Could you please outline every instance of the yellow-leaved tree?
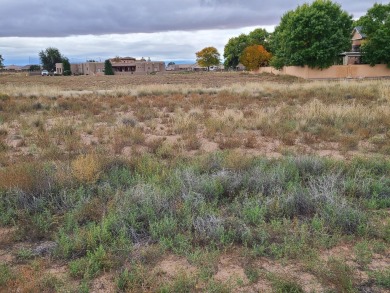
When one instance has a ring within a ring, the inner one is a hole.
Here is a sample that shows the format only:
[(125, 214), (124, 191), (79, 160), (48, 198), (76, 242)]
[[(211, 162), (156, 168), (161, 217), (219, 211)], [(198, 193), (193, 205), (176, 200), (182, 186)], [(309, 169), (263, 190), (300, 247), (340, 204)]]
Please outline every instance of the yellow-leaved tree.
[(198, 52), (196, 52), (196, 60), (199, 65), (205, 67), (209, 70), (210, 66), (217, 65), (221, 64), (220, 63), (220, 55), (217, 49), (213, 47), (207, 47)]
[(240, 62), (249, 70), (255, 70), (259, 68), (260, 67), (267, 66), (272, 56), (272, 54), (267, 51), (262, 45), (253, 45), (246, 48), (245, 48), (240, 58)]

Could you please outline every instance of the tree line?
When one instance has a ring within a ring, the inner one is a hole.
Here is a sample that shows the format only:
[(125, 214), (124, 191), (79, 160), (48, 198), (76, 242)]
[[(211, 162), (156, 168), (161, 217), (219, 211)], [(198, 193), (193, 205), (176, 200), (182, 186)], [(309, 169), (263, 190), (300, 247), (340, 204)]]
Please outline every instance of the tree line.
[(279, 69), (285, 66), (306, 66), (323, 69), (339, 62), (340, 53), (351, 50), (351, 33), (354, 27), (361, 26), (365, 39), (361, 47), (362, 61), (371, 65), (380, 64), (387, 64), (390, 69), (390, 4), (375, 4), (368, 10), (366, 14), (356, 21), (353, 21), (352, 16), (342, 9), (340, 5), (328, 0), (317, 0), (312, 3), (299, 6), (294, 10), (286, 12), (282, 17), (279, 24), (272, 34), (263, 29), (257, 29), (247, 34), (242, 34), (229, 40), (224, 49), (224, 66), (228, 69), (235, 69), (240, 62), (249, 70), (269, 65)]
[[(340, 53), (351, 51), (351, 33), (354, 27), (361, 26), (361, 32), (366, 37), (360, 49), (362, 54), (362, 62), (370, 65), (387, 64), (390, 69), (390, 4), (374, 4), (367, 13), (356, 21), (353, 21), (352, 15), (343, 10), (340, 5), (329, 0), (317, 0), (310, 4), (304, 4), (284, 14), (272, 34), (263, 29), (259, 28), (247, 34), (241, 34), (236, 37), (230, 38), (224, 49), (224, 63), (225, 69), (236, 69), (240, 62), (247, 70), (251, 70), (270, 65), (278, 69), (287, 66), (306, 66), (322, 69), (327, 68), (334, 64), (340, 63)], [(209, 67), (220, 63), (218, 50), (213, 47), (208, 47), (196, 53), (198, 63), (202, 66)]]

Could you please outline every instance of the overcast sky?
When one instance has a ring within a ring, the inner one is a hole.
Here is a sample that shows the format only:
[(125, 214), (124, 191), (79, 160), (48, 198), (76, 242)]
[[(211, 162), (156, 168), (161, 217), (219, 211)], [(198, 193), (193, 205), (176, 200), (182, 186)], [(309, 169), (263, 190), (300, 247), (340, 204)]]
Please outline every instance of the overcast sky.
[[(46, 0), (0, 0), (1, 9), (0, 26), (0, 53), (5, 60), (5, 65), (39, 63), (38, 52), (50, 46), (55, 47), (73, 62), (80, 62), (90, 59), (102, 60), (116, 56), (149, 57), (153, 60), (169, 61), (174, 60), (195, 60), (195, 52), (207, 46), (215, 46), (223, 56), (223, 49), (228, 39), (260, 27), (272, 31), (286, 11), (294, 9), (300, 4), (312, 1), (294, 0), (144, 0), (68, 0), (64, 1)], [(356, 18), (364, 14), (377, 0), (340, 0), (341, 7)]]

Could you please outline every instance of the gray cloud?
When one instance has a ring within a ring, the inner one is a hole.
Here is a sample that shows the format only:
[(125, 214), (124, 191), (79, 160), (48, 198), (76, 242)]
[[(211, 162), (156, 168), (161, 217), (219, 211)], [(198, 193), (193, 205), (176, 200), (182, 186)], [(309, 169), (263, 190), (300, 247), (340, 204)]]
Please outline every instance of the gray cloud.
[[(61, 37), (75, 35), (94, 35), (140, 33), (148, 33), (174, 31), (189, 31), (209, 29), (231, 29), (250, 26), (278, 25), (280, 18), (287, 10), (294, 9), (297, 5), (306, 2), (302, 0), (293, 1), (279, 0), (248, 0), (244, 1), (236, 0), (171, 0), (167, 1), (155, 0), (70, 0), (64, 1), (42, 0), (1, 0), (2, 14), (0, 21), (0, 37)], [(358, 18), (377, 1), (373, 0), (362, 1), (344, 0), (339, 2), (344, 9)]]

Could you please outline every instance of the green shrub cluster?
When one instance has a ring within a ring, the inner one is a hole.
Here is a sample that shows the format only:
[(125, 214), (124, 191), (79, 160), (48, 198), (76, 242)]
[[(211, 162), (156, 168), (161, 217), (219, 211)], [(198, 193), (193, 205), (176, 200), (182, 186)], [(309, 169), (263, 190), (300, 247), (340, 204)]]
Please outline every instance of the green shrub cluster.
[[(56, 241), (55, 257), (70, 260), (69, 269), (74, 278), (93, 278), (101, 272), (122, 265), (134, 245), (157, 243), (163, 248), (187, 256), (200, 247), (222, 248), (234, 244), (247, 246), (255, 255), (265, 255), (277, 258), (299, 258), (302, 252), (334, 245), (340, 235), (382, 237), (384, 242), (390, 240), (382, 232), (372, 233), (376, 229), (368, 215), (371, 209), (390, 208), (390, 165), (388, 161), (354, 159), (350, 163), (309, 156), (274, 159), (255, 158), (236, 168), (231, 163), (231, 154), (222, 152), (191, 160), (178, 160), (168, 164), (157, 160), (152, 156), (142, 156), (131, 161), (103, 160), (97, 179), (88, 182), (59, 180), (51, 165), (39, 166), (28, 184), (3, 188), (0, 194), (0, 225), (17, 225), (21, 237), (33, 239), (51, 239)], [(125, 271), (118, 283), (122, 289), (128, 287), (128, 278), (136, 278)], [(356, 252), (362, 254), (363, 247), (357, 247)], [(362, 265), (370, 260), (362, 259)]]

